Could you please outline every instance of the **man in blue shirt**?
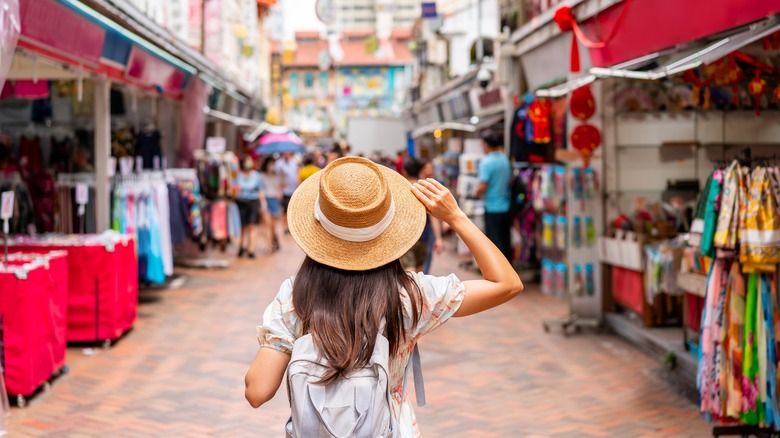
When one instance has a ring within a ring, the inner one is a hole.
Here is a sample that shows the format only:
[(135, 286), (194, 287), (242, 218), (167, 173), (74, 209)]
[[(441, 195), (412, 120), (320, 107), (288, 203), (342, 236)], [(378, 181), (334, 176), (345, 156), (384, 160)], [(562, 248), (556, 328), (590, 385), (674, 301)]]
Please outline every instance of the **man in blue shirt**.
[(476, 197), (484, 198), (485, 208), (485, 233), (511, 263), (512, 260), (511, 235), (512, 220), (510, 213), (510, 200), (511, 194), (510, 189), (511, 165), (505, 153), (501, 139), (493, 133), (489, 133), (482, 137), (483, 147), (487, 155), (480, 161), (478, 173), (479, 184), (476, 191)]

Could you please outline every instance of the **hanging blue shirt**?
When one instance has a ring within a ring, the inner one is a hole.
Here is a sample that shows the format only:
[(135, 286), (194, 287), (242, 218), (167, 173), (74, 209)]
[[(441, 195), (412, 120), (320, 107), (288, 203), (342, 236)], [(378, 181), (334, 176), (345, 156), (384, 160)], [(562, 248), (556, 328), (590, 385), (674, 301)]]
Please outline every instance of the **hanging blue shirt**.
[(486, 213), (507, 213), (510, 209), (510, 193), (511, 166), (507, 156), (502, 152), (494, 152), (489, 154), (480, 161), (478, 173), (478, 181), (487, 183), (487, 189), (484, 195), (485, 209)]

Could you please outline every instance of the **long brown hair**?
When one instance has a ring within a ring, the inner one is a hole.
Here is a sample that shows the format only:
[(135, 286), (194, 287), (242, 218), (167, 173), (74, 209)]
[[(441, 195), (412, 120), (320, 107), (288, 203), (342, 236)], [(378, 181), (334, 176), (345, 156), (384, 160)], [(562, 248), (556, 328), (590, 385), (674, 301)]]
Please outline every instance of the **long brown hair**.
[(386, 321), (384, 334), (389, 342), (390, 356), (396, 355), (405, 336), (404, 323), (404, 311), (400, 296), (400, 287), (407, 291), (411, 302), (413, 327), (417, 325), (420, 317), (422, 294), (419, 288), (402, 266), (399, 260), (369, 271), (347, 271), (324, 265), (306, 257), (295, 278), (292, 295), (294, 309), (302, 324), (302, 333), (311, 333), (316, 346), (331, 367), (320, 383), (327, 384), (357, 368), (365, 366), (372, 355), (382, 318)]

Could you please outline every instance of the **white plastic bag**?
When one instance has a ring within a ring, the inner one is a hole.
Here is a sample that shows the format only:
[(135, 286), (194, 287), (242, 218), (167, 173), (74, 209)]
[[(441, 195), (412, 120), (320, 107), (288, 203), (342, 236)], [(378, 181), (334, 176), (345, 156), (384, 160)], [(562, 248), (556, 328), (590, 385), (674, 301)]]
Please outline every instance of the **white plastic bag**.
[(3, 88), (14, 54), (21, 29), (21, 24), (18, 0), (0, 0), (0, 91)]

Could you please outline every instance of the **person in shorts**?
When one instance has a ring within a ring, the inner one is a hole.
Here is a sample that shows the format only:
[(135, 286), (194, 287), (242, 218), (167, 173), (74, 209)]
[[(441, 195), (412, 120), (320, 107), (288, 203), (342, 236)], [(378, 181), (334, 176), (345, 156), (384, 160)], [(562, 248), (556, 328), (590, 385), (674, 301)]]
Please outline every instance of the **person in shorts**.
[(280, 249), (279, 238), (277, 232), (277, 226), (281, 212), (281, 202), (282, 196), (281, 183), (282, 185), (281, 176), (277, 174), (274, 165), (276, 161), (273, 156), (267, 156), (263, 162), (261, 170), (265, 185), (265, 194), (268, 213), (267, 222), (269, 234), (268, 239), (270, 251), (275, 252)]
[(246, 255), (250, 258), (255, 258), (255, 254), (257, 227), (260, 223), (260, 217), (261, 211), (267, 211), (266, 200), (264, 193), (264, 184), (262, 176), (254, 168), (254, 162), (251, 157), (247, 156), (242, 159), (242, 169), (237, 178), (237, 183), (239, 191), (236, 201), (240, 212), (242, 231), (241, 229), (240, 249), (237, 257), (242, 257)]
[(276, 161), (275, 166), (276, 173), (281, 177), (282, 185), (282, 197), (281, 204), (283, 209), (284, 223), (287, 224), (287, 209), (292, 196), (299, 184), (299, 165), (296, 159), (291, 152), (284, 152), (280, 159)]

